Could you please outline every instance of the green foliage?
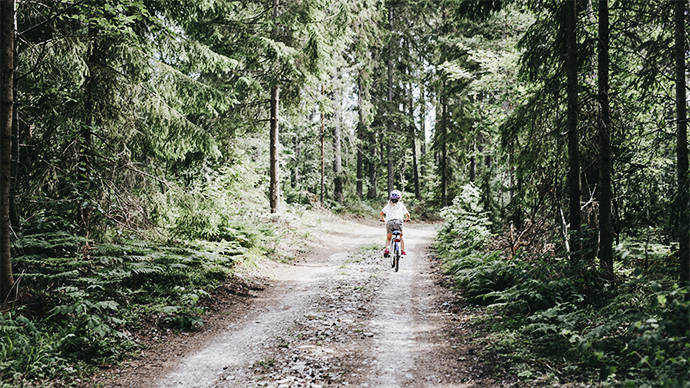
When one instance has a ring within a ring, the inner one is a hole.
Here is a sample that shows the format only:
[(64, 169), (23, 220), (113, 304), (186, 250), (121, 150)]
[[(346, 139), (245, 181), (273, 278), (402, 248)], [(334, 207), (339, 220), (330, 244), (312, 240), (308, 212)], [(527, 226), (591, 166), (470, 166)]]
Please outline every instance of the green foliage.
[(439, 232), (439, 242), (438, 247), (440, 252), (456, 252), (463, 256), (480, 251), (490, 236), (491, 236), (489, 214), (483, 210), (481, 191), (471, 183), (461, 187), (460, 191), (453, 201), (452, 205), (442, 209), (441, 215), (445, 221)]
[(173, 246), (161, 246), (132, 239), (90, 247), (90, 241), (61, 232), (27, 234), (13, 243), (14, 263), (24, 282), (31, 284), (27, 296), (37, 301), (30, 309), (4, 315), (0, 318), (0, 376), (28, 381), (39, 380), (60, 375), (66, 377), (75, 364), (105, 365), (120, 359), (137, 346), (129, 332), (145, 319), (157, 316), (158, 324), (178, 330), (193, 330), (202, 326), (205, 310), (200, 302), (209, 297), (209, 292), (232, 274), (234, 265), (242, 261), (249, 248), (256, 249), (262, 234), (257, 228), (245, 228), (238, 224), (227, 228), (226, 240), (217, 242), (203, 241), (179, 242)]
[(44, 379), (56, 374), (74, 372), (59, 348), (63, 339), (56, 334), (48, 334), (29, 319), (16, 313), (9, 312), (0, 314), (0, 375), (3, 381), (8, 383)]
[[(475, 188), (469, 188), (444, 213), (446, 219), (438, 237), (437, 245), (444, 260), (444, 269), (451, 274), (469, 302), (488, 305), (491, 312), (503, 316), (501, 321), (485, 320), (496, 333), (496, 346), (522, 348), (524, 353), (515, 360), (525, 362), (529, 359), (544, 359), (561, 366), (562, 370), (574, 375), (583, 375), (602, 381), (608, 380), (632, 387), (662, 386), (687, 387), (690, 362), (689, 328), (690, 304), (686, 298), (689, 289), (675, 286), (673, 267), (669, 267), (669, 246), (627, 237), (618, 248), (617, 285), (601, 277), (596, 266), (586, 262), (575, 263), (551, 254), (538, 255), (518, 254), (511, 261), (501, 257), (501, 252), (482, 249), (489, 238), (488, 227), (474, 221), (482, 218), (482, 208), (476, 205), (481, 197)], [(521, 373), (520, 377), (529, 378), (534, 374)], [(484, 236), (484, 241), (479, 241), (477, 236)]]

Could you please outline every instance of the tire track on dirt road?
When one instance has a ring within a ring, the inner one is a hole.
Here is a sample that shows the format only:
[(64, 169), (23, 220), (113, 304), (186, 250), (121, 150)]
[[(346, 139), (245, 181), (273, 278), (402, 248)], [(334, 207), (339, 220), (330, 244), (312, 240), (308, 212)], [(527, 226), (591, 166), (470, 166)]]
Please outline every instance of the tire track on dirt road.
[(266, 351), (275, 345), (275, 341), (291, 322), (308, 314), (319, 294), (321, 283), (336, 272), (339, 266), (347, 259), (348, 251), (371, 240), (372, 236), (381, 235), (381, 229), (368, 226), (343, 223), (337, 231), (330, 231), (324, 248), (315, 248), (306, 264), (295, 266), (283, 266), (272, 276), (274, 285), (271, 289), (261, 293), (253, 304), (254, 308), (243, 317), (228, 326), (226, 331), (212, 339), (205, 348), (181, 360), (176, 368), (155, 385), (160, 388), (179, 387), (210, 387), (222, 383), (227, 386), (248, 387), (255, 383), (255, 377), (251, 367), (264, 360)]

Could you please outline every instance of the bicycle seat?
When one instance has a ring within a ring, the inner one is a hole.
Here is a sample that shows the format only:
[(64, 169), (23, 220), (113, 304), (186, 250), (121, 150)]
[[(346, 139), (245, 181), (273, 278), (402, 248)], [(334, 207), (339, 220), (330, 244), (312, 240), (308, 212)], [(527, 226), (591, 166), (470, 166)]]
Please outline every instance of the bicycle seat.
[(398, 236), (402, 233), (399, 231), (393, 231), (392, 234), (396, 236)]

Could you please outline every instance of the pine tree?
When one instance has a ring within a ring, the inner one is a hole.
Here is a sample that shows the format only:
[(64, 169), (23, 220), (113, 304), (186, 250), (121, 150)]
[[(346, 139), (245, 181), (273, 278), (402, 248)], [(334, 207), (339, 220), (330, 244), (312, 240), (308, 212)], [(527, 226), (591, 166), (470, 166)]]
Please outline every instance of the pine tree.
[(599, 228), (600, 232), (599, 255), (602, 270), (606, 271), (609, 277), (613, 278), (613, 254), (612, 250), (613, 236), (611, 221), (611, 153), (610, 139), (611, 123), (609, 96), (609, 13), (608, 0), (600, 0), (598, 14), (598, 81), (599, 85), (598, 98), (600, 107), (599, 140), (599, 168), (600, 172), (599, 205)]
[(13, 291), (14, 282), (10, 246), (11, 236), (10, 213), (10, 182), (11, 170), (12, 126), (14, 98), (13, 89), (14, 80), (15, 18), (15, 0), (2, 0), (0, 4), (0, 299), (0, 305), (4, 303)]
[(687, 0), (676, 0), (674, 6), (674, 35), (675, 77), (676, 127), (678, 193), (677, 206), (679, 213), (679, 239), (680, 279), (682, 284), (688, 285), (690, 281), (690, 183), (688, 153), (687, 120), (686, 75), (685, 57), (688, 49), (685, 44), (686, 30)]

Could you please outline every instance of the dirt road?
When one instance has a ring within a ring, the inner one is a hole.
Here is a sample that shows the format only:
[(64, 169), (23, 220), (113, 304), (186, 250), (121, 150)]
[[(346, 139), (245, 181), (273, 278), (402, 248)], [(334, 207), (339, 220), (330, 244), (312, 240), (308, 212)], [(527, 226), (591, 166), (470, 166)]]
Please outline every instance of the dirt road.
[(282, 387), (487, 387), (495, 385), (481, 381), (477, 373), (477, 356), (457, 335), (462, 335), (463, 313), (449, 302), (453, 297), (449, 291), (438, 284), (440, 276), (429, 248), (436, 234), (434, 225), (409, 225), (405, 231), (407, 254), (401, 261), (399, 273), (394, 272), (381, 254), (383, 226), (344, 224), (321, 240), (308, 257), (292, 265), (281, 265), (273, 269), (269, 288), (259, 293), (247, 309), (228, 317), (217, 334), (192, 350), (181, 344), (171, 349), (160, 364), (152, 363), (150, 376), (140, 372), (149, 366), (139, 365), (138, 377), (113, 385), (137, 387)]

